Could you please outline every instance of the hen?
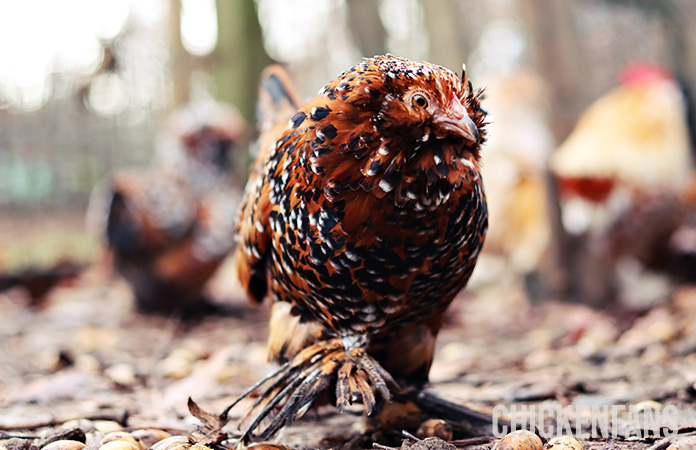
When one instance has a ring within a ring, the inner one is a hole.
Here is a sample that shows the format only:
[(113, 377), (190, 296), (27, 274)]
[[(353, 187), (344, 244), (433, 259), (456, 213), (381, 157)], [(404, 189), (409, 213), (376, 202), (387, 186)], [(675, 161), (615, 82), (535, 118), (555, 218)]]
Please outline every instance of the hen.
[(578, 197), (594, 203), (605, 203), (614, 194), (621, 190), (649, 192), (656, 189), (665, 192), (679, 192), (687, 185), (691, 171), (690, 145), (684, 97), (677, 81), (667, 72), (659, 67), (643, 64), (628, 67), (622, 74), (620, 86), (595, 101), (581, 116), (574, 129), (553, 155), (550, 162), (551, 167), (558, 177), (565, 198)]
[(262, 393), (255, 406), (262, 408), (241, 438), (245, 443), (265, 419), (268, 423), (259, 436), (269, 437), (327, 393), (340, 411), (355, 401), (362, 401), (369, 415), (390, 400), (392, 392), (421, 387), (426, 382), (444, 312), (471, 276), (487, 230), (487, 209), (480, 173), (480, 151), (485, 138), (485, 112), (480, 108), (481, 92), (473, 90), (470, 82), (439, 66), (388, 55), (363, 60), (324, 87), (317, 97), (297, 109), (296, 96), (276, 68), (266, 73), (260, 89), (281, 114), (260, 114), (283, 121), (283, 125), (262, 124), (261, 148), (246, 189), (241, 211), (235, 261), (241, 283), (254, 303), (269, 295), (272, 303), (268, 348), (271, 359), (285, 364), (242, 397), (259, 388)]
[(173, 114), (169, 121), (168, 130), (161, 139), (153, 165), (146, 171), (120, 172), (99, 185), (92, 196), (88, 219), (101, 233), (112, 256), (114, 267), (131, 285), (140, 311), (165, 312), (180, 309), (196, 308), (202, 298), (202, 287), (233, 248), (234, 216), (241, 199), (239, 189), (232, 185), (230, 174), (231, 161), (245, 137), (245, 125), (237, 111), (212, 102), (192, 105)]
[[(582, 300), (588, 303), (603, 304), (624, 290), (618, 277), (625, 269), (626, 264), (638, 263), (648, 269), (662, 271), (671, 263), (670, 237), (684, 219), (685, 207), (682, 193), (688, 185), (692, 172), (691, 145), (686, 117), (686, 105), (682, 90), (672, 75), (657, 66), (642, 64), (627, 67), (621, 75), (621, 85), (598, 99), (583, 113), (574, 129), (551, 158), (550, 165), (558, 180), (562, 201), (563, 223), (568, 232), (577, 236), (577, 265), (581, 273), (574, 277)], [(642, 275), (623, 284), (637, 284)]]
[(80, 264), (69, 261), (61, 261), (50, 267), (28, 267), (21, 270), (13, 271), (4, 271), (0, 270), (0, 293), (11, 289), (18, 288), (25, 290), (28, 295), (31, 306), (39, 307), (43, 304), (48, 294), (55, 288), (65, 283), (69, 283), (78, 277), (84, 271), (84, 266)]

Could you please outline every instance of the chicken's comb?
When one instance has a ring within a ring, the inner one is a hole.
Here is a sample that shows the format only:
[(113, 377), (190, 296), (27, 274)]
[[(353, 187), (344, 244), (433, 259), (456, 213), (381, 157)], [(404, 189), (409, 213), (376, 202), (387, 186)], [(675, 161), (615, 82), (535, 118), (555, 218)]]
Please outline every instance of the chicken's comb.
[(624, 68), (620, 74), (620, 80), (623, 85), (632, 86), (647, 84), (658, 81), (674, 80), (673, 76), (670, 72), (658, 65), (646, 62), (631, 64)]

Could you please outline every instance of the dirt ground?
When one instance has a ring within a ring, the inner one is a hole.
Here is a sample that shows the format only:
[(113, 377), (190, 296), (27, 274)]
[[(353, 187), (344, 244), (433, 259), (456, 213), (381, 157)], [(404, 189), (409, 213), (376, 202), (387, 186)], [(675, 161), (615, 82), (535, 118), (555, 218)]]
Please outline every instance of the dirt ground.
[[(16, 290), (0, 294), (0, 432), (5, 436), (43, 437), (79, 418), (96, 430), (157, 428), (185, 436), (197, 423), (186, 408), (190, 396), (205, 410), (218, 413), (247, 388), (275, 367), (266, 362), (265, 347), (267, 308), (251, 306), (243, 296), (229, 264), (218, 273), (210, 289), (212, 297), (225, 306), (226, 313), (211, 317), (145, 316), (133, 312), (130, 289), (103, 266), (95, 265), (71, 284), (57, 288), (38, 306), (32, 306), (24, 292)], [(561, 407), (579, 414), (595, 405), (637, 405), (641, 411), (675, 406), (682, 433), (671, 441), (686, 442), (696, 422), (696, 287), (677, 286), (670, 298), (646, 311), (629, 311), (616, 305), (601, 312), (581, 305), (553, 302), (530, 305), (518, 278), (507, 272), (502, 260), (484, 254), (470, 286), (453, 304), (440, 337), (431, 376), (431, 393), (489, 414), (499, 405), (508, 413), (513, 405)], [(363, 423), (359, 407), (340, 415), (326, 405), (283, 430), (273, 441), (297, 448), (339, 448), (359, 432)], [(629, 437), (626, 417), (621, 415), (622, 431), (611, 439), (583, 439), (584, 448), (664, 448), (669, 441), (659, 441), (659, 436)], [(242, 415), (244, 404), (230, 412), (235, 419)], [(237, 431), (234, 419), (225, 429), (233, 436)]]

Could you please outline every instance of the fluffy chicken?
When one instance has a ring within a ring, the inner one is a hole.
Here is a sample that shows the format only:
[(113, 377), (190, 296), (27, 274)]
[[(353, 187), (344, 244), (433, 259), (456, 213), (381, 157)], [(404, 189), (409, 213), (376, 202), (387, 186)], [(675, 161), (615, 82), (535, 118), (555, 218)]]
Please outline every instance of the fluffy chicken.
[[(603, 304), (624, 290), (618, 277), (626, 264), (638, 263), (645, 268), (662, 271), (671, 263), (670, 237), (684, 219), (685, 213), (682, 193), (688, 185), (692, 173), (691, 146), (687, 121), (685, 99), (678, 83), (667, 71), (655, 66), (642, 64), (628, 67), (622, 74), (619, 86), (594, 102), (583, 114), (572, 132), (551, 158), (550, 165), (558, 180), (562, 199), (563, 221), (565, 228), (580, 239), (577, 249), (579, 265), (586, 274), (577, 276), (579, 290), (595, 285), (583, 300), (589, 303)], [(645, 277), (639, 276), (624, 283), (627, 287)]]
[(597, 204), (609, 202), (613, 194), (621, 195), (621, 191), (641, 191), (645, 193), (653, 191), (676, 193), (684, 189), (689, 180), (691, 172), (690, 144), (684, 99), (679, 85), (669, 73), (658, 67), (645, 64), (628, 67), (621, 76), (621, 85), (597, 100), (583, 113), (572, 132), (552, 156), (550, 163), (552, 169), (558, 177), (562, 193), (566, 199), (579, 198)]
[(194, 308), (201, 305), (203, 286), (233, 248), (234, 218), (241, 199), (240, 188), (233, 185), (230, 175), (231, 160), (244, 140), (246, 132), (243, 120), (235, 109), (211, 102), (192, 105), (174, 113), (160, 142), (153, 164), (147, 171), (121, 172), (103, 182), (95, 189), (88, 212), (88, 221), (101, 233), (112, 256), (115, 269), (128, 281), (133, 290), (138, 308), (142, 311), (166, 311)]
[(61, 261), (50, 267), (43, 268), (39, 267), (30, 267), (17, 271), (4, 271), (0, 270), (0, 293), (11, 289), (18, 288), (25, 290), (29, 297), (30, 304), (37, 307), (42, 305), (45, 300), (47, 295), (55, 288), (65, 283), (69, 283), (78, 277), (84, 269), (83, 265), (67, 261)]
[(446, 308), (468, 281), (482, 246), (487, 226), (487, 209), (480, 173), (481, 146), (485, 140), (485, 112), (480, 108), (481, 91), (475, 91), (463, 72), (461, 79), (443, 67), (388, 55), (363, 60), (324, 87), (317, 97), (298, 108), (295, 94), (275, 69), (266, 74), (261, 89), (284, 114), (259, 114), (284, 121), (282, 126), (261, 125), (266, 130), (242, 205), (235, 261), (241, 283), (254, 303), (268, 296), (272, 302), (268, 348), (270, 359), (284, 363), (279, 370), (253, 387), (262, 393), (255, 406), (262, 408), (243, 434), (244, 443), (266, 419), (269, 424), (258, 434), (267, 438), (306, 410), (325, 393), (341, 411), (355, 401), (362, 401), (368, 414), (375, 412), (395, 393), (422, 387), (427, 380), (437, 337)]

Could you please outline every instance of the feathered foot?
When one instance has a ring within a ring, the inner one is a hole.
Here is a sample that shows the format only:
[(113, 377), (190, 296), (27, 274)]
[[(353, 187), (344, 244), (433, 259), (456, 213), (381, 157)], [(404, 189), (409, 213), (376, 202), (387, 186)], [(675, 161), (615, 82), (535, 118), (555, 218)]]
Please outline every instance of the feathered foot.
[(254, 411), (261, 410), (241, 436), (240, 442), (245, 444), (249, 442), (254, 432), (264, 420), (269, 420), (268, 426), (257, 436), (263, 439), (267, 439), (296, 418), (302, 416), (312, 405), (318, 399), (335, 386), (335, 394), (336, 406), (341, 412), (349, 405), (356, 401), (360, 401), (364, 404), (368, 415), (372, 414), (377, 408), (379, 398), (388, 403), (391, 397), (389, 386), (398, 387), (390, 375), (363, 349), (364, 339), (348, 338), (335, 338), (314, 344), (306, 348), (276, 371), (250, 388), (225, 410), (224, 415), (241, 400), (245, 398), (257, 389), (264, 388), (259, 398), (241, 420), (243, 424)]

